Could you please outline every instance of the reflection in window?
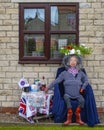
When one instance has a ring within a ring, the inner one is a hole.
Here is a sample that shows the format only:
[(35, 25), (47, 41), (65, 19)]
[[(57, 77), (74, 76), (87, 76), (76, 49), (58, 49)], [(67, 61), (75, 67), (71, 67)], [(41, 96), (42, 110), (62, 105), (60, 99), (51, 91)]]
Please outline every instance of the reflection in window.
[(59, 51), (61, 47), (65, 46), (69, 44), (73, 44), (71, 43), (75, 44), (76, 38), (77, 37), (73, 34), (64, 34), (56, 35), (58, 34), (54, 35), (51, 35), (51, 51), (50, 52), (52, 60), (53, 59), (58, 58), (62, 58), (63, 55), (62, 54), (61, 55)]
[[(75, 31), (76, 29), (76, 9), (73, 5), (73, 7), (68, 6), (64, 6), (60, 5), (61, 6), (51, 6), (51, 22), (52, 20), (54, 24), (51, 24), (51, 29), (54, 30), (61, 30), (59, 31), (63, 30), (68, 31), (70, 30), (71, 31)], [(57, 25), (55, 26), (52, 25)]]
[(29, 35), (31, 36), (28, 35), (25, 35), (24, 40), (24, 52), (25, 56), (43, 56), (44, 54), (44, 39), (43, 39), (41, 35), (41, 37), (37, 35), (38, 36), (34, 35), (36, 36)]
[[(32, 24), (31, 27), (32, 30), (34, 26), (32, 23), (32, 21), (34, 21), (35, 20), (36, 22), (36, 18), (37, 19), (41, 21), (41, 22), (45, 22), (45, 10), (43, 9), (39, 9), (41, 8), (37, 9), (33, 8), (35, 9), (24, 9), (24, 15), (25, 25), (25, 29), (27, 29), (27, 25), (30, 26), (28, 25)], [(58, 7), (56, 6), (52, 6), (51, 9), (51, 24), (54, 26), (58, 24), (58, 19), (59, 21), (58, 15), (59, 17), (58, 12)], [(37, 24), (40, 24), (38, 22), (37, 20)], [(30, 29), (29, 27), (28, 29)]]
[(58, 23), (59, 17), (58, 19), (59, 16), (58, 11), (58, 7), (56, 6), (51, 6), (51, 24), (54, 26), (58, 24)]
[(19, 29), (20, 35), (19, 33), (20, 38), (19, 43), (19, 63), (52, 63), (56, 64), (57, 63), (61, 63), (62, 57), (62, 56), (59, 51), (59, 49), (63, 46), (67, 44), (78, 44), (79, 36), (78, 26), (79, 22), (78, 13), (79, 15), (79, 4), (77, 3), (30, 3), (22, 4), (23, 3), (19, 4), (19, 6), (20, 11), (19, 18), (20, 18), (19, 23), (20, 26)]
[[(41, 29), (44, 30), (45, 15), (45, 10), (43, 9), (24, 9), (24, 16), (25, 24), (24, 22), (25, 26), (24, 24), (26, 30), (33, 30), (33, 29), (37, 30)], [(37, 26), (40, 25), (42, 26)]]
[(75, 20), (76, 16), (75, 15), (77, 14), (73, 13), (70, 13), (66, 16), (69, 16), (67, 17), (68, 21), (68, 25), (70, 26), (70, 30), (75, 30), (76, 24), (76, 18)]
[(45, 20), (45, 10), (43, 9), (25, 9), (24, 12), (24, 19), (30, 19), (28, 18), (35, 19), (37, 17), (42, 21), (44, 22)]

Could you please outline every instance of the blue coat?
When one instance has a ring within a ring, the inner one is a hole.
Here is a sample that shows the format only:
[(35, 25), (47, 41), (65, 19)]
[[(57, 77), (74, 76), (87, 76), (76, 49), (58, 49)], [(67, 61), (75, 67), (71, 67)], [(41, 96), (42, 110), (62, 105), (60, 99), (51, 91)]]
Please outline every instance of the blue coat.
[[(84, 109), (81, 110), (81, 119), (86, 123), (87, 123), (88, 126), (94, 126), (94, 125), (99, 123), (98, 115), (96, 107), (96, 104), (92, 88), (90, 84), (88, 84), (83, 95), (83, 96), (85, 100), (85, 104)], [(55, 85), (53, 102), (52, 111), (52, 113), (54, 117), (54, 122), (57, 123), (62, 123), (66, 120), (67, 108), (63, 98), (64, 92), (63, 82), (60, 83)], [(71, 102), (73, 107), (73, 112), (74, 114), (75, 112), (75, 110), (78, 104), (76, 100), (72, 100)], [(56, 78), (58, 77), (60, 73), (64, 71), (66, 69), (63, 67), (61, 68), (59, 68), (57, 72)], [(75, 115), (73, 114), (72, 121), (73, 122), (75, 122)], [(85, 70), (82, 71), (86, 74)]]

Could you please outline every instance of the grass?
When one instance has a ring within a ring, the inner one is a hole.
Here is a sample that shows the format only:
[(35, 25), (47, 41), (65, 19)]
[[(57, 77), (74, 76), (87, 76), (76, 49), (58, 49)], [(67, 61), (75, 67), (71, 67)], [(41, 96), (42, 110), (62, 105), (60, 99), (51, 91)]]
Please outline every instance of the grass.
[(0, 125), (0, 130), (104, 130), (104, 127), (100, 126), (89, 127), (87, 126), (63, 126), (59, 125), (55, 126), (43, 126), (45, 125), (42, 126), (38, 125), (40, 126), (36, 125), (32, 125), (28, 126), (30, 125), (26, 126), (28, 125), (24, 126), (26, 125), (21, 126), (15, 125)]

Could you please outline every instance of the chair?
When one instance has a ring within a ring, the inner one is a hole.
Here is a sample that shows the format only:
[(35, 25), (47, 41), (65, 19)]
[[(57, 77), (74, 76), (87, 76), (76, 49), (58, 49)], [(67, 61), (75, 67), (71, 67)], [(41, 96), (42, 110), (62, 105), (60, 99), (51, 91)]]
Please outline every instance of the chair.
[[(100, 123), (98, 117), (97, 109), (96, 108), (96, 104), (92, 88), (90, 84), (88, 84), (84, 93), (83, 96), (85, 100), (85, 105), (83, 109), (81, 109), (81, 116), (82, 122), (83, 120), (86, 124), (87, 122), (87, 125), (92, 127), (96, 124)], [(66, 119), (67, 110), (66, 105), (63, 98), (64, 91), (63, 82), (59, 83), (61, 84), (57, 84), (55, 85), (54, 94), (53, 100), (52, 113), (54, 117), (54, 122), (57, 123), (63, 123)], [(73, 108), (72, 109), (74, 114), (76, 108), (78, 104), (76, 100), (73, 100), (71, 101), (72, 105)], [(63, 67), (59, 68), (58, 68), (57, 72), (56, 77), (57, 78), (61, 72), (65, 70), (65, 68)], [(75, 115), (73, 114), (72, 118), (72, 122), (75, 122)], [(86, 73), (85, 69), (81, 70), (86, 74)]]

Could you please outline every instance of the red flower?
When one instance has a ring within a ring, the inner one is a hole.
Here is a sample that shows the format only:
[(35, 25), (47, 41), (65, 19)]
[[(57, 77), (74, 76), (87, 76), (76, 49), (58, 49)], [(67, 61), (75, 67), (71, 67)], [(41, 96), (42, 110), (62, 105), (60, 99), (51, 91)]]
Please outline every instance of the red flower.
[(69, 46), (64, 46), (65, 49), (72, 50), (74, 48), (72, 46), (68, 45)]

